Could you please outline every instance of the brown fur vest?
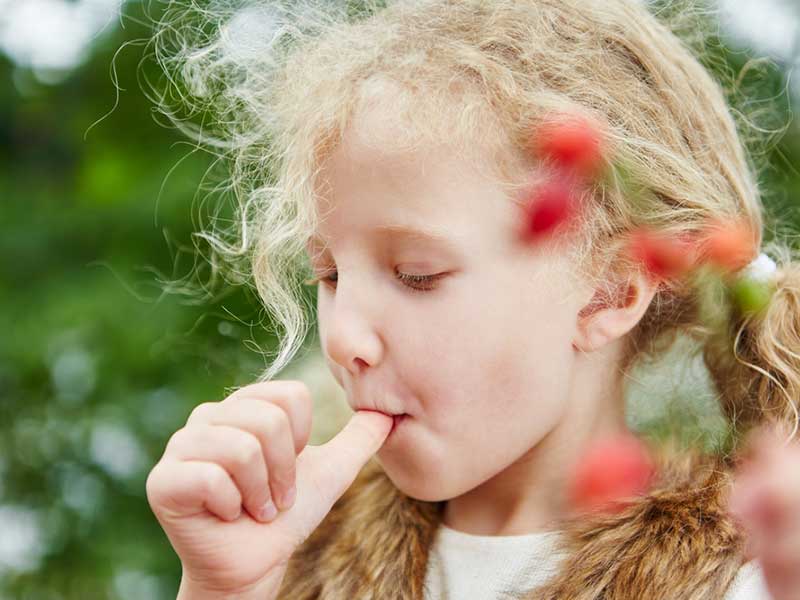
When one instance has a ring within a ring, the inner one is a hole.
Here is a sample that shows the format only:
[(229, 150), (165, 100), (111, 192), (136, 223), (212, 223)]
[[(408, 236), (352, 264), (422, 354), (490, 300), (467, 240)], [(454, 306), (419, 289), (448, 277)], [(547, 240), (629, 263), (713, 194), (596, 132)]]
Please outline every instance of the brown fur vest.
[[(525, 599), (560, 600), (629, 600), (652, 599), (675, 600), (720, 600), (745, 560), (741, 534), (725, 512), (725, 498), (731, 482), (732, 462), (715, 456), (677, 450), (674, 444), (661, 449), (656, 457), (660, 473), (649, 493), (617, 515), (593, 515), (565, 521), (560, 529), (565, 532), (561, 549), (567, 553), (558, 573), (543, 586), (526, 594)], [(291, 558), (278, 600), (422, 600), (428, 553), (443, 512), (444, 502), (426, 502), (408, 498), (397, 489), (373, 457), (318, 527)]]

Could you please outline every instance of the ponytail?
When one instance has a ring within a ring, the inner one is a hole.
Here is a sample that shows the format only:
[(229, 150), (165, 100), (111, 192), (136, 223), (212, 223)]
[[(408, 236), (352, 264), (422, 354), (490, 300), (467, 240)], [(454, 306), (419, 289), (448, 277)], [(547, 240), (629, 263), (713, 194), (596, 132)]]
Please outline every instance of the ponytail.
[(788, 439), (797, 439), (800, 425), (800, 262), (793, 258), (789, 247), (774, 245), (773, 254), (777, 254), (775, 271), (771, 274), (772, 294), (763, 310), (756, 312), (731, 311), (726, 326), (715, 330), (707, 340), (703, 352), (704, 361), (719, 391), (721, 409), (731, 425), (734, 443), (742, 433), (761, 425), (775, 426), (787, 432)]

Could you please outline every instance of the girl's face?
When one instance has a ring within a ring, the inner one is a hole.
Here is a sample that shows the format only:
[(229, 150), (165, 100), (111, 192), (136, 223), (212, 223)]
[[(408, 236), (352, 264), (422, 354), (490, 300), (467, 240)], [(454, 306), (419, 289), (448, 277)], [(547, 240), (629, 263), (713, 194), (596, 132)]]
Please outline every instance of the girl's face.
[(434, 502), (460, 495), (505, 469), (539, 442), (565, 415), (575, 351), (572, 344), (578, 310), (587, 300), (570, 281), (567, 258), (519, 243), (514, 235), (520, 213), (501, 188), (441, 147), (418, 156), (381, 151), (379, 143), (391, 144), (392, 130), (379, 116), (365, 116), (354, 124), (322, 173), (326, 186), (319, 196), (322, 222), (310, 251), (316, 274), (324, 279), (318, 289), (318, 315), (322, 349), (331, 372), (344, 389), (352, 409), (368, 408), (391, 414), (407, 413), (389, 436), (376, 457), (395, 485), (409, 496)]

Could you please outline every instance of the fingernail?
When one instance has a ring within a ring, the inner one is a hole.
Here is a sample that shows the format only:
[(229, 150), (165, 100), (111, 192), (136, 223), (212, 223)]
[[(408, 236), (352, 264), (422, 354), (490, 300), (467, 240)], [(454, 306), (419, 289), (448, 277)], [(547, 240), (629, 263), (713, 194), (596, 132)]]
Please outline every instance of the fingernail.
[(264, 505), (261, 509), (259, 515), (260, 519), (266, 521), (272, 520), (277, 514), (277, 510), (274, 504), (270, 498)]
[(282, 509), (285, 510), (291, 507), (295, 499), (296, 495), (296, 486), (293, 485), (283, 496), (282, 501)]

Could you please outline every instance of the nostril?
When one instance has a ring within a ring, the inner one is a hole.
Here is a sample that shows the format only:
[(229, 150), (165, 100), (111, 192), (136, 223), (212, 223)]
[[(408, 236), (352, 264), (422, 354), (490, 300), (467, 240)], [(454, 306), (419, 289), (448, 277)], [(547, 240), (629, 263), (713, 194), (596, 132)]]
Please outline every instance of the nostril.
[(356, 366), (356, 370), (359, 374), (367, 365), (367, 364), (363, 359), (359, 358), (354, 358), (354, 362)]

